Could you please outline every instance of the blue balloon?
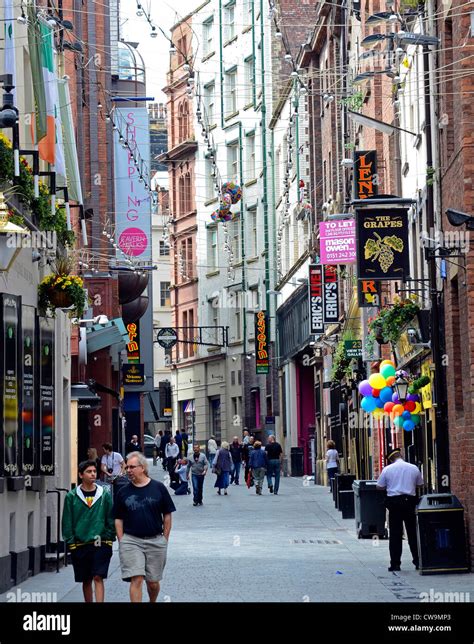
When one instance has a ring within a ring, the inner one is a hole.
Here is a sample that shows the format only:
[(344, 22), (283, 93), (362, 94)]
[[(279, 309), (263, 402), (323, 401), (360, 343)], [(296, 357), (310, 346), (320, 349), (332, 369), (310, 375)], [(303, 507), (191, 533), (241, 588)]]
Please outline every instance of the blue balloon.
[(383, 408), (384, 404), (386, 404), (382, 401), (381, 397), (379, 397), (375, 399), (377, 409), (378, 408)]
[(361, 402), (361, 406), (363, 410), (369, 413), (374, 411), (377, 407), (376, 400), (373, 396), (367, 396), (363, 398)]
[(402, 418), (405, 420), (411, 420), (411, 412), (407, 411), (404, 411), (402, 414)]
[(379, 396), (383, 403), (390, 402), (392, 401), (392, 388), (387, 386), (382, 389)]
[(406, 420), (403, 424), (403, 429), (406, 431), (413, 431), (415, 427), (415, 424), (410, 420)]

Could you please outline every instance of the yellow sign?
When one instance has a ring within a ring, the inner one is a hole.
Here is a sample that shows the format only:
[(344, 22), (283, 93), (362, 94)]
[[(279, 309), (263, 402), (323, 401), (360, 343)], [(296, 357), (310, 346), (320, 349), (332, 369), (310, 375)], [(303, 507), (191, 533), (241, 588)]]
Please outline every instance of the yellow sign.
[[(432, 399), (431, 382), (425, 386), (421, 388), (421, 392), (422, 402), (423, 409), (428, 409), (432, 408)], [(421, 366), (421, 375), (427, 376), (431, 379), (431, 374), (430, 365), (429, 361), (424, 361)]]

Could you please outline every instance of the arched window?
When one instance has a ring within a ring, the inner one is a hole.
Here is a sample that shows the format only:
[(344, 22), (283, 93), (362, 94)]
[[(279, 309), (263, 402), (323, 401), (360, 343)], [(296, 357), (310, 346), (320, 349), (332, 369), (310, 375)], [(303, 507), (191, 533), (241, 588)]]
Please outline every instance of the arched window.
[(186, 140), (188, 138), (189, 134), (189, 114), (188, 103), (186, 99), (182, 104), (182, 140)]

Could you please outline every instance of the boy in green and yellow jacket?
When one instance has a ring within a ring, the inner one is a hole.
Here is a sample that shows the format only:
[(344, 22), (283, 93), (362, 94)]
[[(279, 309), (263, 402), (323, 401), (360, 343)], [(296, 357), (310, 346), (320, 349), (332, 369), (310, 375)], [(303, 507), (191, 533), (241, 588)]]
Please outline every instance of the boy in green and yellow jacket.
[(62, 519), (62, 529), (63, 537), (70, 549), (76, 582), (82, 582), (85, 602), (93, 602), (93, 583), (94, 581), (96, 602), (104, 602), (104, 580), (107, 576), (110, 561), (112, 554), (112, 544), (116, 536), (112, 508), (113, 504), (110, 493), (103, 487), (96, 485), (97, 471), (95, 461), (88, 460), (79, 464), (79, 476), (82, 483), (68, 493), (65, 500)]

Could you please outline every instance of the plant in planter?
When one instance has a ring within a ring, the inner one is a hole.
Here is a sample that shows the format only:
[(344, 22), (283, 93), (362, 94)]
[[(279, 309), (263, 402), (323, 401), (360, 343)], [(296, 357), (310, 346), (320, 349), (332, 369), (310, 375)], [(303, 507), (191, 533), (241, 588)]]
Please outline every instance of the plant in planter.
[(404, 300), (396, 299), (393, 306), (382, 308), (377, 316), (369, 321), (368, 327), (370, 336), (375, 340), (381, 343), (393, 342), (397, 342), (400, 337), (403, 327), (414, 318), (420, 309), (414, 298), (409, 298)]
[(81, 317), (87, 305), (86, 296), (83, 286), (83, 280), (78, 276), (71, 273), (71, 262), (67, 259), (59, 258), (54, 266), (53, 273), (45, 277), (38, 286), (38, 306), (41, 313), (45, 314), (48, 309), (52, 312), (53, 317), (57, 308), (66, 308), (73, 307), (70, 314), (74, 317)]

